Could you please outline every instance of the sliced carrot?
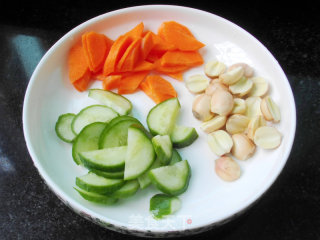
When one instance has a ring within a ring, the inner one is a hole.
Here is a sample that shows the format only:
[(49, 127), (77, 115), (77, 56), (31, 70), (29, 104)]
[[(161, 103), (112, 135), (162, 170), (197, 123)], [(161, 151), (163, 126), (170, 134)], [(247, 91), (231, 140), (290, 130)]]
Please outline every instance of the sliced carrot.
[(141, 57), (142, 59), (146, 59), (151, 50), (155, 45), (156, 44), (155, 39), (153, 36), (153, 33), (149, 31), (143, 38), (141, 44)]
[(156, 61), (160, 59), (163, 54), (160, 54), (156, 52), (151, 52), (150, 50), (150, 52), (147, 56), (145, 60), (149, 61), (147, 62), (155, 63)]
[(139, 61), (136, 65), (133, 70), (133, 72), (146, 71), (150, 71), (154, 69), (154, 64), (147, 61), (141, 60), (143, 61)]
[(149, 72), (150, 71), (146, 71), (142, 72), (139, 72), (130, 74), (122, 78), (118, 87), (118, 93), (121, 94), (127, 94), (134, 93), (138, 88), (140, 84), (145, 78)]
[(161, 56), (163, 54), (167, 51), (174, 50), (177, 48), (172, 44), (166, 41), (162, 38), (155, 34), (151, 32), (151, 36), (152, 36), (154, 42), (155, 42), (154, 46), (151, 50), (150, 53), (157, 54)]
[(84, 50), (85, 55), (90, 69), (93, 72), (98, 72), (102, 67), (104, 63), (106, 57), (113, 43), (114, 42), (103, 34), (101, 34), (94, 32), (88, 32), (82, 35), (82, 43)]
[(115, 72), (115, 69), (118, 62), (121, 58), (128, 47), (131, 43), (132, 41), (130, 37), (128, 36), (124, 36), (122, 35), (115, 41), (111, 47), (110, 51), (105, 61), (103, 69), (103, 74), (106, 76), (110, 74), (111, 73)]
[(141, 23), (140, 23), (132, 29), (126, 33), (124, 35), (129, 37), (133, 39), (141, 37), (144, 29), (144, 25), (142, 21)]
[(71, 83), (73, 83), (80, 79), (86, 74), (89, 69), (85, 55), (82, 47), (82, 43), (83, 42), (79, 41), (70, 49), (68, 56), (68, 63), (69, 79)]
[(102, 83), (103, 89), (107, 90), (111, 90), (119, 87), (120, 81), (122, 77), (121, 75), (111, 75), (109, 76), (108, 76), (104, 78)]
[(175, 73), (166, 73), (166, 75), (170, 76), (170, 77), (179, 81), (183, 81), (183, 72), (179, 72)]
[(178, 50), (174, 51), (169, 51), (164, 54), (161, 59), (161, 66), (167, 67), (186, 66), (192, 67), (200, 65), (204, 62), (202, 57), (199, 52), (195, 51), (181, 51)]
[(184, 66), (173, 66), (175, 67), (167, 66), (162, 66), (161, 63), (161, 59), (160, 59), (154, 62), (154, 70), (158, 72), (167, 74), (168, 73), (176, 73), (188, 70), (191, 67), (187, 66), (183, 65)]
[(152, 99), (154, 99), (155, 98), (148, 83), (149, 82), (143, 81), (139, 86), (140, 89), (148, 96)]
[(174, 21), (170, 21), (166, 22), (163, 22), (159, 28), (158, 31), (158, 35), (162, 37), (164, 40), (170, 44), (174, 45), (177, 49), (184, 51), (194, 51), (199, 49), (205, 46), (204, 44), (199, 41), (194, 37), (189, 29), (185, 26)]
[(91, 79), (92, 78), (93, 80), (97, 80), (102, 81), (107, 77), (103, 75), (102, 71), (98, 71), (100, 72), (92, 73)]
[(76, 81), (72, 83), (75, 88), (79, 91), (82, 92), (88, 89), (89, 83), (91, 79), (91, 73), (88, 69), (84, 75), (79, 79)]
[(119, 61), (116, 67), (117, 72), (125, 72), (133, 70), (133, 69), (135, 65), (139, 59), (140, 55), (140, 47), (142, 39), (140, 38), (136, 38), (128, 47), (123, 55)]

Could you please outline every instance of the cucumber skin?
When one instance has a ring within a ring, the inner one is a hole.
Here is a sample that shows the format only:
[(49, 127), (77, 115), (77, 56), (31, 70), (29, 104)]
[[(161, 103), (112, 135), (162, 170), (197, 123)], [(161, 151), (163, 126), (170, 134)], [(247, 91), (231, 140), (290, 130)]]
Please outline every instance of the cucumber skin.
[(145, 189), (146, 188), (151, 184), (151, 179), (150, 181), (149, 174), (150, 170), (157, 168), (162, 166), (160, 160), (156, 158), (156, 159), (148, 170), (143, 174), (137, 178), (138, 181), (141, 189)]
[(123, 170), (124, 170), (124, 163), (120, 165), (111, 167), (103, 167), (93, 163), (82, 155), (81, 153), (77, 154), (79, 155), (81, 161), (84, 166), (85, 167), (89, 169), (94, 169), (102, 171), (117, 172)]
[(157, 220), (157, 219), (161, 219), (166, 216), (174, 213), (172, 210), (171, 206), (173, 200), (177, 200), (181, 203), (180, 199), (178, 197), (164, 194), (155, 194), (150, 200), (150, 205), (149, 210), (154, 218)]
[(191, 169), (189, 164), (187, 161), (188, 171), (188, 175), (185, 184), (181, 189), (174, 191), (172, 191), (168, 189), (164, 186), (160, 184), (157, 182), (155, 177), (152, 173), (152, 171), (149, 172), (149, 177), (151, 181), (156, 187), (158, 189), (164, 193), (169, 195), (176, 196), (177, 196), (183, 193), (187, 190), (191, 176)]
[[(65, 138), (60, 134), (58, 129), (60, 121), (65, 117), (69, 116), (73, 116), (73, 119), (76, 115), (77, 114), (69, 113), (65, 113), (67, 114), (63, 114), (59, 116), (55, 126), (55, 131), (58, 137), (63, 141), (69, 143), (73, 143), (73, 142), (77, 135), (75, 134), (74, 133), (75, 137), (71, 140)], [(72, 128), (70, 124), (70, 128), (73, 133)]]
[(91, 192), (99, 194), (106, 194), (111, 193), (117, 190), (122, 187), (125, 183), (125, 181), (118, 181), (120, 182), (109, 187), (101, 186), (89, 186), (78, 177), (76, 177), (76, 186), (77, 186), (82, 189), (88, 192)]
[[(127, 198), (133, 196), (137, 192), (139, 188), (139, 184), (137, 180), (129, 180), (131, 181), (126, 181), (126, 183), (119, 189), (109, 195), (110, 197), (115, 198)], [(126, 184), (132, 184), (133, 186), (132, 188), (124, 192), (123, 190), (122, 192), (122, 188), (126, 186)]]
[(81, 189), (77, 189), (75, 186), (74, 188), (84, 199), (88, 201), (97, 203), (105, 205), (112, 205), (118, 201), (118, 199), (114, 198), (104, 195), (94, 193), (94, 194), (85, 191)]
[(179, 141), (175, 141), (171, 136), (171, 142), (172, 140), (173, 147), (178, 148), (182, 148), (186, 147), (190, 145), (198, 138), (198, 134), (196, 130), (195, 129), (194, 127), (188, 136), (187, 139), (188, 140)]
[(124, 177), (124, 171), (114, 172), (110, 172), (93, 169), (91, 169), (89, 170), (99, 176), (111, 179), (123, 179)]
[(170, 139), (169, 142), (170, 140), (171, 155), (169, 156), (168, 157), (165, 151), (164, 152), (162, 145), (155, 139), (156, 135), (153, 139), (152, 137), (152, 143), (157, 156), (162, 164), (165, 165), (166, 165), (171, 161), (172, 155), (172, 143)]
[(172, 151), (172, 157), (168, 165), (173, 165), (178, 162), (182, 161), (182, 159), (179, 153), (176, 149), (173, 148)]

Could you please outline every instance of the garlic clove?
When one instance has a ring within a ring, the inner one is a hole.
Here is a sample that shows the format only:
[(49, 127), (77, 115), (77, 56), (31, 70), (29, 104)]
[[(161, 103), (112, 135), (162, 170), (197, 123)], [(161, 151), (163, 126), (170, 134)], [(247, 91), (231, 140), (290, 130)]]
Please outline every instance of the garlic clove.
[(239, 94), (239, 96), (243, 96), (247, 94), (251, 89), (253, 85), (253, 82), (249, 79), (243, 76), (241, 79), (234, 84), (229, 86), (230, 91), (234, 94)]
[(226, 123), (226, 129), (228, 133), (232, 134), (241, 133), (245, 131), (246, 130), (250, 120), (249, 118), (243, 115), (237, 114), (236, 114), (229, 117)]
[(270, 96), (265, 96), (267, 97), (263, 98), (260, 105), (261, 111), (266, 120), (275, 122), (279, 122), (281, 120), (281, 116), (279, 108), (271, 98)]
[(260, 109), (261, 99), (260, 97), (249, 97), (245, 100), (246, 102), (246, 110), (245, 115), (250, 118), (252, 118), (259, 115), (263, 115), (262, 114)]
[(246, 104), (245, 100), (244, 100), (240, 98), (234, 98), (234, 104), (231, 114), (244, 114), (246, 111)]
[(259, 115), (260, 116), (256, 116), (251, 119), (248, 125), (248, 127), (247, 136), (252, 140), (253, 140), (256, 129), (262, 126), (266, 126), (266, 122), (263, 116)]
[(201, 121), (207, 121), (211, 119), (214, 115), (211, 111), (211, 96), (205, 94), (201, 94), (197, 96), (196, 96), (193, 103), (192, 110), (194, 117)]
[(218, 90), (222, 90), (229, 91), (229, 88), (223, 84), (217, 79), (213, 80), (212, 80), (207, 88), (206, 87), (205, 93), (209, 95), (212, 95), (214, 91)]
[(236, 82), (240, 80), (240, 78), (244, 75), (244, 71), (243, 67), (239, 66), (240, 67), (237, 67), (220, 75), (219, 78), (221, 82), (227, 85), (231, 85), (236, 83)]
[(226, 69), (226, 65), (224, 63), (217, 61), (210, 61), (205, 64), (204, 71), (207, 76), (211, 78), (215, 78), (219, 76), (220, 74), (224, 73)]
[(236, 68), (240, 66), (243, 67), (244, 71), (244, 76), (247, 78), (249, 78), (253, 77), (254, 73), (254, 71), (252, 67), (245, 63), (238, 63), (231, 65), (228, 69), (227, 71), (234, 70), (232, 69)]
[(216, 116), (210, 120), (202, 123), (200, 127), (204, 132), (209, 133), (213, 132), (214, 131), (218, 130), (224, 126), (226, 122), (227, 119), (226, 116), (222, 116), (218, 115)]
[(208, 134), (208, 138), (207, 140), (210, 148), (216, 155), (221, 156), (227, 153), (229, 153), (233, 145), (233, 142), (231, 137), (226, 131), (222, 130), (218, 130)]
[(209, 81), (207, 77), (201, 74), (196, 74), (187, 78), (185, 82), (187, 89), (192, 93), (200, 93), (204, 92), (207, 87), (208, 87), (209, 83)]
[(253, 82), (253, 84), (252, 88), (248, 94), (248, 96), (258, 97), (262, 96), (267, 93), (267, 92), (269, 88), (268, 82), (263, 78), (261, 77), (254, 77), (249, 79)]
[(276, 148), (281, 144), (281, 140), (282, 138), (281, 134), (276, 128), (268, 126), (262, 126), (264, 127), (259, 127), (255, 132), (254, 139), (254, 143), (258, 146), (265, 149), (272, 149)]
[(234, 160), (230, 157), (226, 156), (225, 156), (218, 158), (215, 162), (215, 171), (216, 173), (222, 180), (227, 181), (233, 181), (238, 180), (241, 174), (241, 170), (239, 164)]
[(211, 112), (221, 115), (225, 115), (224, 116), (228, 115), (232, 111), (234, 103), (232, 94), (230, 92), (222, 90), (217, 90), (213, 92), (211, 99)]
[(244, 134), (234, 134), (233, 136), (232, 134), (233, 146), (231, 152), (237, 159), (242, 160), (246, 160), (254, 153), (255, 149), (255, 144)]

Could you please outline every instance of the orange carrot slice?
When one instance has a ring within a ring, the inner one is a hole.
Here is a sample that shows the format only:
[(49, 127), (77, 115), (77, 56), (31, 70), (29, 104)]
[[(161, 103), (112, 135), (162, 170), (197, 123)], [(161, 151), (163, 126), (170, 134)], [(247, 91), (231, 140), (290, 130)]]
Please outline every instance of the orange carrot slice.
[(104, 90), (111, 90), (119, 87), (120, 81), (122, 77), (121, 75), (112, 75), (105, 77), (103, 80), (102, 85)]
[(145, 78), (149, 72), (147, 71), (143, 71), (145, 72), (139, 72), (130, 74), (122, 78), (118, 87), (118, 93), (121, 94), (130, 94), (136, 92), (140, 84)]
[(89, 69), (85, 55), (83, 50), (81, 41), (78, 41), (70, 50), (68, 56), (68, 63), (69, 79), (71, 83), (73, 83), (80, 79), (86, 74)]
[(142, 21), (141, 23), (140, 23), (131, 30), (124, 34), (126, 36), (131, 37), (129, 38), (133, 39), (141, 37), (144, 29), (144, 25)]
[(106, 57), (113, 43), (114, 42), (103, 34), (101, 34), (94, 32), (89, 32), (82, 35), (82, 46), (83, 44), (84, 51), (89, 67), (92, 72), (98, 72), (102, 67), (104, 63)]
[(152, 92), (150, 87), (147, 81), (143, 81), (139, 86), (140, 89), (148, 96), (152, 99), (156, 98), (155, 97)]
[(147, 61), (141, 60), (143, 61), (139, 61), (136, 65), (133, 70), (133, 72), (146, 71), (150, 71), (154, 69), (154, 64)]
[(176, 73), (188, 70), (191, 67), (183, 65), (181, 66), (162, 66), (161, 63), (161, 59), (160, 59), (154, 62), (154, 70), (158, 72), (167, 74), (168, 73)]
[(143, 38), (141, 44), (141, 57), (142, 59), (146, 59), (151, 50), (154, 46), (156, 42), (155, 43), (155, 38), (153, 37), (153, 33), (149, 31)]
[(140, 55), (140, 45), (142, 40), (141, 38), (137, 38), (130, 44), (116, 66), (117, 72), (125, 72), (133, 70), (134, 67), (136, 63), (139, 59)]
[(79, 79), (76, 81), (72, 83), (75, 88), (79, 91), (82, 92), (88, 89), (89, 83), (91, 79), (91, 73), (88, 69), (84, 75)]
[(186, 66), (192, 67), (200, 65), (204, 62), (202, 57), (199, 52), (195, 51), (188, 51), (190, 52), (182, 51), (168, 51), (162, 56), (161, 61), (161, 66), (167, 67)]
[(175, 73), (166, 73), (166, 75), (170, 76), (170, 77), (179, 81), (183, 81), (183, 72), (179, 72)]
[(199, 41), (194, 37), (189, 29), (185, 26), (174, 21), (170, 21), (166, 22), (163, 22), (159, 28), (158, 31), (158, 35), (164, 39), (164, 40), (170, 44), (174, 45), (177, 49), (184, 51), (193, 51), (197, 50), (201, 48), (205, 45)]
[(162, 38), (155, 34), (151, 32), (151, 36), (152, 36), (154, 42), (155, 42), (154, 46), (151, 50), (150, 53), (157, 54), (161, 56), (163, 54), (167, 51), (174, 50), (177, 48), (172, 44), (166, 41)]
[(129, 36), (124, 36), (122, 35), (114, 42), (104, 63), (103, 72), (104, 75), (106, 76), (114, 72), (117, 64), (132, 41)]

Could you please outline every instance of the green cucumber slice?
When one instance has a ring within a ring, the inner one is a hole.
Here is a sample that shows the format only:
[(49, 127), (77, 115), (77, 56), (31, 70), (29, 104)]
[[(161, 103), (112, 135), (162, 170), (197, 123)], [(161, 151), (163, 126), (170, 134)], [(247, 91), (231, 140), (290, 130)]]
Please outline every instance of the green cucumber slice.
[(197, 130), (196, 132), (195, 128), (186, 126), (175, 125), (172, 132), (170, 136), (172, 141), (173, 146), (177, 148), (182, 148), (191, 145), (198, 137)]
[(163, 165), (167, 165), (170, 161), (172, 157), (172, 144), (169, 135), (163, 135), (165, 136), (158, 135), (154, 137), (153, 136), (152, 141), (157, 157)]
[(137, 192), (139, 188), (139, 184), (137, 180), (129, 180), (131, 181), (126, 181), (126, 182), (122, 187), (111, 194), (110, 196), (114, 198), (127, 198), (132, 196)]
[(124, 169), (125, 159), (127, 150), (127, 146), (120, 146), (122, 147), (118, 147), (102, 149), (84, 152), (79, 153), (80, 158), (84, 166), (88, 168), (89, 169), (95, 169), (103, 171), (108, 171), (112, 172), (119, 171)]
[(179, 198), (175, 196), (172, 196), (164, 194), (155, 194), (150, 200), (150, 207), (149, 209), (152, 215), (155, 219), (160, 219), (166, 216), (174, 213), (178, 211), (181, 207), (181, 202)]
[(74, 187), (75, 190), (85, 199), (91, 202), (99, 203), (102, 204), (107, 205), (111, 205), (117, 202), (118, 199), (108, 196), (96, 193), (86, 191), (82, 189)]
[(154, 169), (149, 172), (149, 176), (152, 182), (158, 189), (164, 193), (171, 195), (178, 195), (186, 191), (187, 187), (188, 187), (189, 181), (191, 174), (191, 170), (187, 160), (185, 160), (176, 163), (170, 166), (165, 166)]
[(157, 168), (161, 166), (161, 162), (158, 157), (157, 159), (156, 157), (156, 159), (151, 166), (145, 173), (138, 177), (138, 181), (141, 189), (145, 189), (147, 187), (151, 184), (151, 179), (149, 177), (149, 171), (153, 169)]
[(102, 132), (106, 125), (106, 123), (97, 122), (95, 123), (89, 124), (89, 125), (82, 129), (82, 130), (78, 135), (74, 141), (72, 148), (72, 155), (74, 160), (78, 165), (81, 164), (81, 160), (78, 154), (81, 152), (84, 152), (93, 150), (97, 150), (99, 147), (99, 142), (100, 136)]
[(147, 171), (154, 161), (156, 156), (153, 146), (151, 141), (144, 131), (144, 130), (139, 127), (132, 126), (128, 128), (128, 139), (127, 143), (128, 143), (127, 153), (125, 161), (125, 165), (124, 178), (126, 180), (130, 180), (135, 179)]
[(182, 161), (182, 159), (180, 155), (177, 150), (173, 148), (172, 153), (172, 157), (169, 163), (169, 165), (173, 165), (178, 162)]
[(140, 124), (138, 120), (133, 118), (134, 119), (131, 119), (123, 120), (113, 124), (111, 127), (106, 127), (102, 134), (101, 135), (99, 142), (99, 149), (108, 148), (122, 146), (127, 145), (128, 131), (128, 129), (131, 125), (136, 124)]
[(150, 132), (154, 135), (170, 135), (173, 129), (176, 122), (177, 117), (179, 113), (180, 108), (180, 104), (178, 100), (178, 98), (172, 98), (158, 104), (149, 111), (147, 118), (147, 122)]
[(89, 92), (88, 96), (109, 107), (113, 109), (121, 115), (125, 115), (130, 113), (132, 109), (132, 105), (130, 101), (126, 98), (122, 96), (111, 91), (104, 90), (100, 89), (90, 89)]
[(91, 169), (89, 170), (99, 176), (106, 177), (104, 178), (117, 179), (123, 179), (124, 175), (124, 171), (110, 172), (93, 169)]
[(102, 194), (111, 193), (119, 189), (124, 185), (125, 181), (121, 179), (110, 179), (99, 176), (92, 172), (90, 172), (85, 175), (78, 177), (76, 177), (76, 185), (80, 188), (86, 191), (91, 192)]
[(72, 143), (76, 136), (76, 135), (72, 130), (71, 125), (73, 120), (76, 115), (71, 113), (68, 113), (60, 115), (56, 123), (55, 128), (56, 133), (59, 138), (65, 142)]

